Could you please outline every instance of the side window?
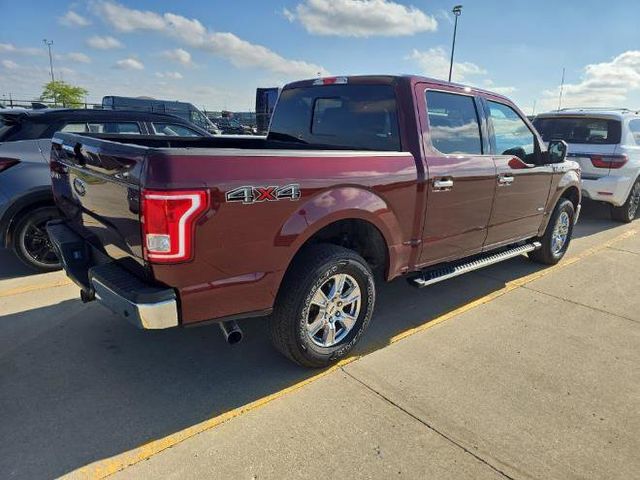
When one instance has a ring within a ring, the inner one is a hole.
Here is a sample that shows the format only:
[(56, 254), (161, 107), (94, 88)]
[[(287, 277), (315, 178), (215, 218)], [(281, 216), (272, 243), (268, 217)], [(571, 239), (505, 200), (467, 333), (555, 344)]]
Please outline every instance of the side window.
[(636, 145), (640, 146), (640, 119), (634, 119), (629, 122), (629, 129), (633, 138), (634, 138)]
[(433, 146), (440, 152), (446, 154), (471, 154), (475, 155), (482, 154), (482, 145), (479, 121), (474, 99), (469, 96), (427, 90), (426, 97), (430, 135)]
[(157, 135), (173, 136), (192, 137), (198, 137), (202, 136), (199, 133), (184, 126), (173, 124), (161, 123), (153, 122), (153, 129)]
[(496, 151), (500, 155), (508, 155), (517, 156), (526, 163), (535, 164), (535, 136), (519, 115), (509, 106), (492, 101), (488, 101), (490, 121), (493, 127)]
[(133, 122), (111, 122), (101, 123), (90, 122), (86, 123), (69, 123), (64, 126), (61, 131), (63, 132), (76, 133), (100, 133), (123, 134), (140, 134), (141, 132), (137, 123)]
[(84, 133), (89, 131), (86, 123), (68, 123), (60, 130), (61, 132), (78, 133)]

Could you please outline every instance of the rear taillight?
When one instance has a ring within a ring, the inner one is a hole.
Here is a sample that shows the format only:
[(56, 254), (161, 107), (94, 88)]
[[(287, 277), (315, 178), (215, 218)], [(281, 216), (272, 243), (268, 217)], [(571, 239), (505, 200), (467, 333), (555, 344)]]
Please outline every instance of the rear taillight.
[(0, 157), (0, 172), (1, 172), (19, 163), (19, 159), (10, 158)]
[(622, 167), (627, 163), (628, 159), (627, 155), (591, 155), (590, 157), (592, 165), (597, 168), (618, 169)]
[(185, 261), (192, 258), (194, 246), (194, 223), (209, 206), (209, 194), (206, 190), (166, 191), (142, 190), (142, 213), (141, 217), (143, 237), (144, 254), (146, 259), (154, 263), (175, 263)]

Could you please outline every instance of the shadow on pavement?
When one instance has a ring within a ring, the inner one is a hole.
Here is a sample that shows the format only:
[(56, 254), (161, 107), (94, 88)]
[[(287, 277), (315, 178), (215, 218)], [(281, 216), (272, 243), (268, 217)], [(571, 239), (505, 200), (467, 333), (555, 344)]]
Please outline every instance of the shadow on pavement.
[[(233, 348), (226, 345), (217, 326), (150, 332), (137, 330), (99, 305), (81, 305), (77, 299), (42, 308), (0, 317), (0, 337), (25, 330), (24, 324), (36, 318), (47, 325), (39, 325), (36, 333), (20, 338), (0, 355), (0, 435), (3, 453), (0, 457), (0, 478), (37, 478), (59, 476), (95, 461), (121, 453), (277, 391), (318, 373), (294, 365), (273, 350), (268, 339), (266, 322), (256, 319), (242, 322), (246, 340)], [(425, 290), (417, 290), (401, 280), (380, 287), (377, 313), (359, 351), (370, 350), (387, 344), (391, 336), (425, 322), (500, 287), (500, 282), (469, 275)]]
[(36, 274), (37, 272), (30, 269), (19, 260), (12, 251), (8, 249), (0, 248), (0, 280), (4, 279), (20, 277)]

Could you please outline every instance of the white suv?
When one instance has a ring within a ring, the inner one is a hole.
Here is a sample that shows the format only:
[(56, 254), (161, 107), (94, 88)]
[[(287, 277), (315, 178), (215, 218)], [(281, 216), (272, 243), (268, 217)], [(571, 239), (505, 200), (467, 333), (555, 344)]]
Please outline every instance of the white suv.
[(565, 109), (559, 111), (541, 114), (535, 118), (534, 124), (546, 142), (555, 139), (562, 139), (569, 144), (568, 156), (580, 164), (582, 172), (582, 189), (584, 197), (611, 204), (611, 214), (614, 219), (625, 222), (632, 222), (640, 208), (640, 113), (624, 109)]

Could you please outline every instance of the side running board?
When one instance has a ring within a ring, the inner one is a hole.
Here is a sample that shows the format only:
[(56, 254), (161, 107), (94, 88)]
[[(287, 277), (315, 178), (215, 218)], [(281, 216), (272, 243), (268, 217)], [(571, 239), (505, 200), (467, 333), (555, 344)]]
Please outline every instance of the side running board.
[(462, 263), (453, 263), (425, 270), (417, 276), (410, 279), (409, 282), (415, 286), (421, 288), (476, 270), (504, 261), (541, 248), (540, 242), (534, 242), (504, 250), (498, 253), (488, 253), (473, 257), (473, 260)]

